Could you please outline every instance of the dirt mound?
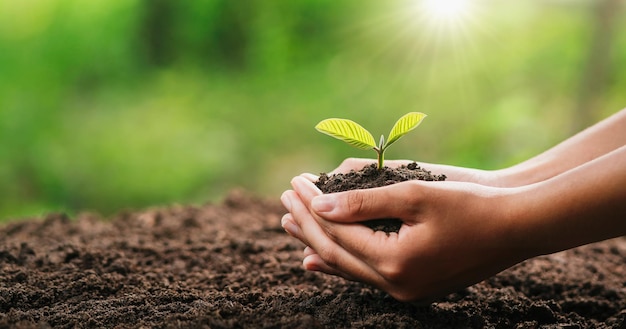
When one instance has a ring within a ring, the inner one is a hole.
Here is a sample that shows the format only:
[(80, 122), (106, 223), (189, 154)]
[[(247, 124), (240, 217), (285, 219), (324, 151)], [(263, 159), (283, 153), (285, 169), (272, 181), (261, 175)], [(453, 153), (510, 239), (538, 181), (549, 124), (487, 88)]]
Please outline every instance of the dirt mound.
[(457, 327), (539, 328), (626, 328), (626, 239), (616, 239), (524, 262), (492, 278), (429, 304), (399, 303), (382, 292), (365, 285), (302, 270), (300, 261), (303, 245), (283, 232), (279, 217), (285, 212), (277, 202), (255, 198), (240, 192), (234, 192), (221, 205), (181, 206), (122, 213), (107, 221), (85, 213), (72, 220), (62, 215), (51, 215), (41, 219), (10, 223), (0, 227), (0, 327), (35, 328), (117, 327), (296, 328), (449, 328)]
[(443, 174), (433, 174), (429, 171), (422, 168), (416, 163), (412, 163), (395, 168), (385, 167), (378, 169), (376, 164), (365, 165), (362, 169), (357, 171), (353, 170), (346, 173), (339, 173), (330, 175), (326, 173), (321, 173), (318, 180), (314, 183), (323, 193), (331, 193), (359, 189), (364, 189), (385, 186), (410, 180), (439, 181), (444, 181), (447, 177)]

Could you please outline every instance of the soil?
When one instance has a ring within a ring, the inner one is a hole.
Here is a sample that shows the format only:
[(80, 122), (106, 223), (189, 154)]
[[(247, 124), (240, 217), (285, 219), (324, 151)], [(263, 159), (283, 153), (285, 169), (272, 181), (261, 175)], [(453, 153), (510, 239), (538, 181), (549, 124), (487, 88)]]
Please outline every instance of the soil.
[(417, 163), (413, 162), (407, 165), (403, 165), (394, 169), (384, 166), (380, 171), (375, 164), (366, 165), (363, 169), (356, 171), (353, 170), (344, 174), (341, 173), (330, 175), (326, 173), (321, 173), (316, 185), (323, 193), (331, 193), (351, 190), (372, 188), (385, 186), (400, 182), (411, 180), (438, 181), (444, 181), (447, 177), (443, 174), (433, 174), (429, 171), (421, 168)]
[[(421, 168), (417, 163), (413, 162), (396, 168), (390, 168), (385, 166), (379, 170), (376, 164), (367, 165), (362, 169), (357, 171), (353, 170), (345, 174), (341, 173), (329, 175), (325, 173), (321, 173), (318, 180), (315, 184), (323, 193), (332, 193), (358, 189), (366, 189), (385, 186), (409, 180), (438, 181), (444, 181), (446, 178), (445, 174), (433, 174), (429, 171)], [(394, 218), (384, 218), (380, 219), (371, 219), (362, 223), (376, 231), (382, 231), (388, 234), (399, 232), (402, 225), (402, 220)]]
[(626, 328), (626, 238), (615, 239), (529, 260), (482, 282), (429, 303), (400, 303), (370, 286), (323, 274), (303, 271), (301, 263), (303, 245), (282, 231), (280, 220), (284, 210), (277, 200), (260, 199), (236, 190), (223, 203), (198, 206), (174, 206), (121, 213), (109, 219), (86, 213), (72, 218), (59, 214), (5, 224), (0, 227), (0, 328), (93, 328), (421, 328)]

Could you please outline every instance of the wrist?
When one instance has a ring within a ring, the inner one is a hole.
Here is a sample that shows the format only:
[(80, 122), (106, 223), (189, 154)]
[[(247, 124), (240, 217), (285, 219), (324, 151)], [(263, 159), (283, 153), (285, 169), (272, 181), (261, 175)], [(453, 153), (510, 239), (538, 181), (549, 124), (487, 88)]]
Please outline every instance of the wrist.
[(536, 243), (534, 230), (537, 229), (530, 224), (528, 209), (533, 207), (528, 202), (527, 197), (529, 192), (527, 187), (517, 187), (513, 188), (499, 187), (499, 197), (495, 200), (491, 201), (492, 207), (498, 208), (497, 214), (494, 220), (497, 224), (497, 228), (495, 231), (498, 236), (499, 245), (505, 256), (516, 263), (543, 254), (544, 250), (540, 244)]
[(566, 189), (555, 189), (554, 180), (547, 180), (534, 184), (513, 188), (512, 202), (507, 205), (512, 209), (511, 214), (512, 227), (509, 238), (518, 246), (520, 253), (524, 254), (526, 259), (541, 255), (550, 254), (582, 245), (594, 241), (594, 233), (592, 227), (586, 227), (579, 221), (575, 220), (575, 211), (570, 206), (561, 203), (568, 198), (563, 198), (567, 193)]
[(536, 164), (521, 164), (510, 167), (492, 171), (491, 174), (494, 180), (496, 180), (497, 186), (512, 188), (528, 185), (542, 181), (547, 178), (548, 174), (539, 166)]

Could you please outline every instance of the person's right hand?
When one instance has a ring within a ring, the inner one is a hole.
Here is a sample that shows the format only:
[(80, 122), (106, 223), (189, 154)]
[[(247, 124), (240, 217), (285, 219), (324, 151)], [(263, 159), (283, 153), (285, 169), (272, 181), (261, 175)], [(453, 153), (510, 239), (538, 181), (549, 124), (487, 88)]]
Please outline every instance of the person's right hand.
[[(283, 217), (282, 224), (286, 231), (307, 245), (303, 262), (305, 269), (341, 276), (351, 280), (363, 281), (383, 289), (396, 299), (404, 301), (436, 297), (459, 288), (478, 282), (524, 259), (528, 250), (520, 249), (519, 229), (514, 222), (513, 209), (520, 209), (510, 196), (512, 190), (493, 188), (471, 183), (410, 181), (379, 188), (324, 194), (311, 182), (312, 177), (301, 175), (292, 180), (293, 190), (286, 191), (281, 198), (289, 213)], [(398, 233), (375, 232), (358, 222), (380, 218), (398, 218), (404, 222)]]

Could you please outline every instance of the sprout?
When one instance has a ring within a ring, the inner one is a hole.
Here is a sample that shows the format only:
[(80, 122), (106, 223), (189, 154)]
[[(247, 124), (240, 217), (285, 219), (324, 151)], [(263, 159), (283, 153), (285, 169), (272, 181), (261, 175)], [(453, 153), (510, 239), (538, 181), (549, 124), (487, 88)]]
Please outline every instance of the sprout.
[(360, 125), (353, 121), (346, 119), (331, 118), (323, 120), (314, 127), (320, 132), (341, 140), (355, 147), (362, 149), (372, 149), (376, 151), (378, 156), (378, 168), (383, 169), (384, 153), (387, 148), (407, 133), (417, 127), (427, 115), (419, 112), (410, 112), (402, 117), (395, 123), (388, 136), (387, 141), (385, 141), (384, 135), (382, 135), (377, 146), (371, 133)]

